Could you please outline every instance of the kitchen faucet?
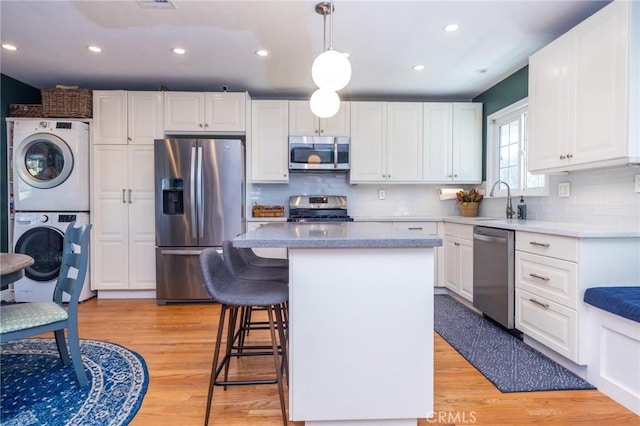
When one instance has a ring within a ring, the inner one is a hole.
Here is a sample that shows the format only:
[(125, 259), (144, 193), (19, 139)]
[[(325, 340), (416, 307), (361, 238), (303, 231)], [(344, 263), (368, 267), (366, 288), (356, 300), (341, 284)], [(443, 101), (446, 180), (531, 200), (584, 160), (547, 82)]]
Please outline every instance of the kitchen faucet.
[(492, 197), (494, 196), (494, 192), (496, 187), (501, 183), (503, 183), (507, 188), (507, 197), (506, 214), (506, 218), (508, 219), (512, 219), (513, 217), (514, 209), (513, 211), (512, 205), (510, 187), (507, 182), (501, 180), (497, 180), (494, 184), (490, 192), (489, 196)]

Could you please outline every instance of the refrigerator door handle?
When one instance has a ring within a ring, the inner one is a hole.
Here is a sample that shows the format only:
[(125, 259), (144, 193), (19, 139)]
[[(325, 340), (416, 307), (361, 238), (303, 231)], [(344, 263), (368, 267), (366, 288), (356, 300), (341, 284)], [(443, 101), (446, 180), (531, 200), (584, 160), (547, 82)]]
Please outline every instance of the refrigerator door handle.
[(202, 168), (203, 162), (203, 149), (200, 145), (198, 149), (197, 180), (198, 194), (197, 204), (198, 202), (198, 209), (199, 221), (198, 225), (199, 233), (199, 237), (202, 238), (204, 237), (204, 197), (203, 178), (202, 180), (203, 172)]
[(162, 255), (184, 255), (188, 256), (195, 255), (199, 256), (201, 254), (202, 250), (203, 249), (197, 250), (190, 250), (170, 249), (162, 249), (161, 252)]
[(191, 219), (192, 237), (197, 239), (197, 234), (196, 227), (197, 229), (196, 206), (196, 190), (197, 192), (196, 183), (196, 147), (191, 147), (191, 156), (190, 179), (190, 203)]

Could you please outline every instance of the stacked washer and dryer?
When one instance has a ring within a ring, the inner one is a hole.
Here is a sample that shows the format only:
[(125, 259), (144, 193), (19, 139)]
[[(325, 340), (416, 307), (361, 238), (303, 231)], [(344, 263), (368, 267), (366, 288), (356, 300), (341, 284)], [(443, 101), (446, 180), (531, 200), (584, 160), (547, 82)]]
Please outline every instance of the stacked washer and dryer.
[[(16, 120), (13, 124), (13, 155), (15, 216), (14, 221), (14, 252), (27, 254), (35, 259), (34, 264), (25, 270), (25, 277), (14, 283), (14, 294), (16, 302), (46, 301), (52, 300), (54, 288), (59, 274), (63, 248), (64, 235), (70, 223), (90, 224), (89, 169), (89, 125), (85, 122), (44, 119)], [(90, 275), (88, 272), (79, 300), (85, 300), (95, 295), (90, 289)]]

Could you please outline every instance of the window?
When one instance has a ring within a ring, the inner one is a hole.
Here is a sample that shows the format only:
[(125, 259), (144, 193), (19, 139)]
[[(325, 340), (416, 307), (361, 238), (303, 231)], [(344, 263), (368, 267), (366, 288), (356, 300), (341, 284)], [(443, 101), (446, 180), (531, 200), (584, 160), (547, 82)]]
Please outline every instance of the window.
[[(507, 182), (511, 189), (512, 196), (520, 195), (533, 196), (548, 195), (547, 181), (544, 175), (535, 175), (528, 172), (527, 167), (528, 119), (528, 99), (526, 98), (490, 115), (487, 119), (487, 195), (491, 189), (494, 183), (499, 180)], [(495, 196), (507, 196), (506, 186), (502, 185), (494, 191)]]

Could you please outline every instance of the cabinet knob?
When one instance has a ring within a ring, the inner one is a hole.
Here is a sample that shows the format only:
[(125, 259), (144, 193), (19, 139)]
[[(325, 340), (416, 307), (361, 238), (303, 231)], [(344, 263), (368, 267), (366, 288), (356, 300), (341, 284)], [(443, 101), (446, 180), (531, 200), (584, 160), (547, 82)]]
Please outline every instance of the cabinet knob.
[(454, 177), (456, 178), (459, 176), (456, 174), (454, 174)]
[(569, 159), (573, 157), (573, 155), (571, 154), (567, 154), (567, 158), (569, 158)]
[(560, 155), (559, 159), (560, 158), (562, 160), (563, 160), (567, 157), (564, 155)]
[(200, 122), (199, 127), (202, 128), (203, 126), (202, 122), (201, 124)]
[(325, 132), (324, 131), (323, 129), (320, 129), (320, 132), (321, 134)]
[(132, 141), (132, 138), (131, 137), (127, 137), (127, 138), (128, 141)]
[(320, 131), (316, 129), (314, 132), (316, 134), (320, 133), (318, 132)]
[(447, 176), (450, 178), (452, 178), (452, 175), (450, 174)]
[(205, 126), (203, 127), (208, 128), (208, 123), (205, 123)]

